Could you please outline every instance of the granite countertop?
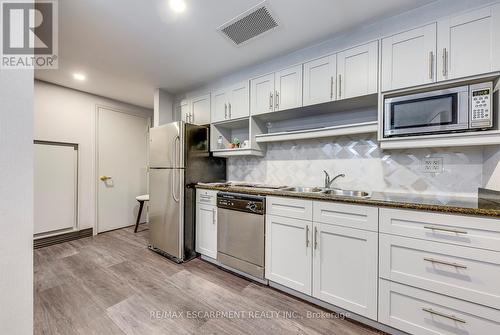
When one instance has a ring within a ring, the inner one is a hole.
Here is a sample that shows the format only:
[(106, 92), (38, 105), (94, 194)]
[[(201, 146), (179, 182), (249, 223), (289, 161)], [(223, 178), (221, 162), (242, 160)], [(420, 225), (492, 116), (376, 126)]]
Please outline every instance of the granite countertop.
[(369, 198), (356, 198), (335, 196), (317, 193), (298, 193), (276, 189), (276, 190), (234, 186), (214, 183), (213, 185), (207, 184), (196, 185), (197, 188), (255, 195), (261, 195), (280, 196), (298, 198), (316, 200), (320, 200), (385, 207), (430, 211), (445, 213), (500, 218), (500, 192), (485, 191), (486, 197), (481, 197), (483, 193), (480, 189), (480, 198), (467, 197), (437, 196), (396, 193), (373, 192)]

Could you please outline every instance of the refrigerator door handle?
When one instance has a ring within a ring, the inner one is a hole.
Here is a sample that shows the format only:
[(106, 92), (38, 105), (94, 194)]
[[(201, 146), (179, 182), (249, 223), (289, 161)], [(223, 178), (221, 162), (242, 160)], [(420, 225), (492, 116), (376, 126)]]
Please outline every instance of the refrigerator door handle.
[(177, 143), (181, 144), (180, 143), (180, 137), (178, 136), (177, 135), (173, 143), (173, 156), (174, 154), (173, 160), (174, 164), (174, 168), (171, 175), (171, 190), (172, 196), (175, 202), (179, 202), (179, 198), (176, 195), (176, 191), (175, 189), (176, 185), (175, 180), (175, 176), (178, 171), (177, 170), (179, 165), (177, 160), (178, 156), (177, 151)]

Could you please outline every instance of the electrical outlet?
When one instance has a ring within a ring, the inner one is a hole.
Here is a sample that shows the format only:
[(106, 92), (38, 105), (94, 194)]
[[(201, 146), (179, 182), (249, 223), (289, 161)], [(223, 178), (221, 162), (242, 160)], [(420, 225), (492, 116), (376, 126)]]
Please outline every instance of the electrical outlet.
[(442, 173), (443, 171), (443, 158), (441, 157), (427, 157), (423, 159), (422, 164), (422, 171), (426, 173)]

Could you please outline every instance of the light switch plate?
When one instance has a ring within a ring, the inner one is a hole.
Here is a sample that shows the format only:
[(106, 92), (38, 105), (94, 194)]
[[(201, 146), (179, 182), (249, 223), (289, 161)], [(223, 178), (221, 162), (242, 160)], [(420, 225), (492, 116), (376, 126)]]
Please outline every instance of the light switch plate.
[(422, 160), (422, 171), (426, 173), (442, 173), (443, 171), (443, 158), (441, 157), (427, 157)]

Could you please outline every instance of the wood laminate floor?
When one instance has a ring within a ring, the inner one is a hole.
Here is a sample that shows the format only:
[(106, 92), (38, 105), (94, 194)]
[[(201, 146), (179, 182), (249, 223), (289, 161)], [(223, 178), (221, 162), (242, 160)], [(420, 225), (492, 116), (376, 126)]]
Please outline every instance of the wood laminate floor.
[(381, 333), (356, 323), (336, 318), (324, 310), (270, 288), (233, 275), (199, 259), (178, 265), (148, 250), (146, 240), (147, 232), (143, 225), (141, 231), (135, 235), (131, 227), (92, 237), (34, 250), (35, 320), (35, 335), (48, 334), (114, 335), (197, 334), (299, 334), (372, 335)]

